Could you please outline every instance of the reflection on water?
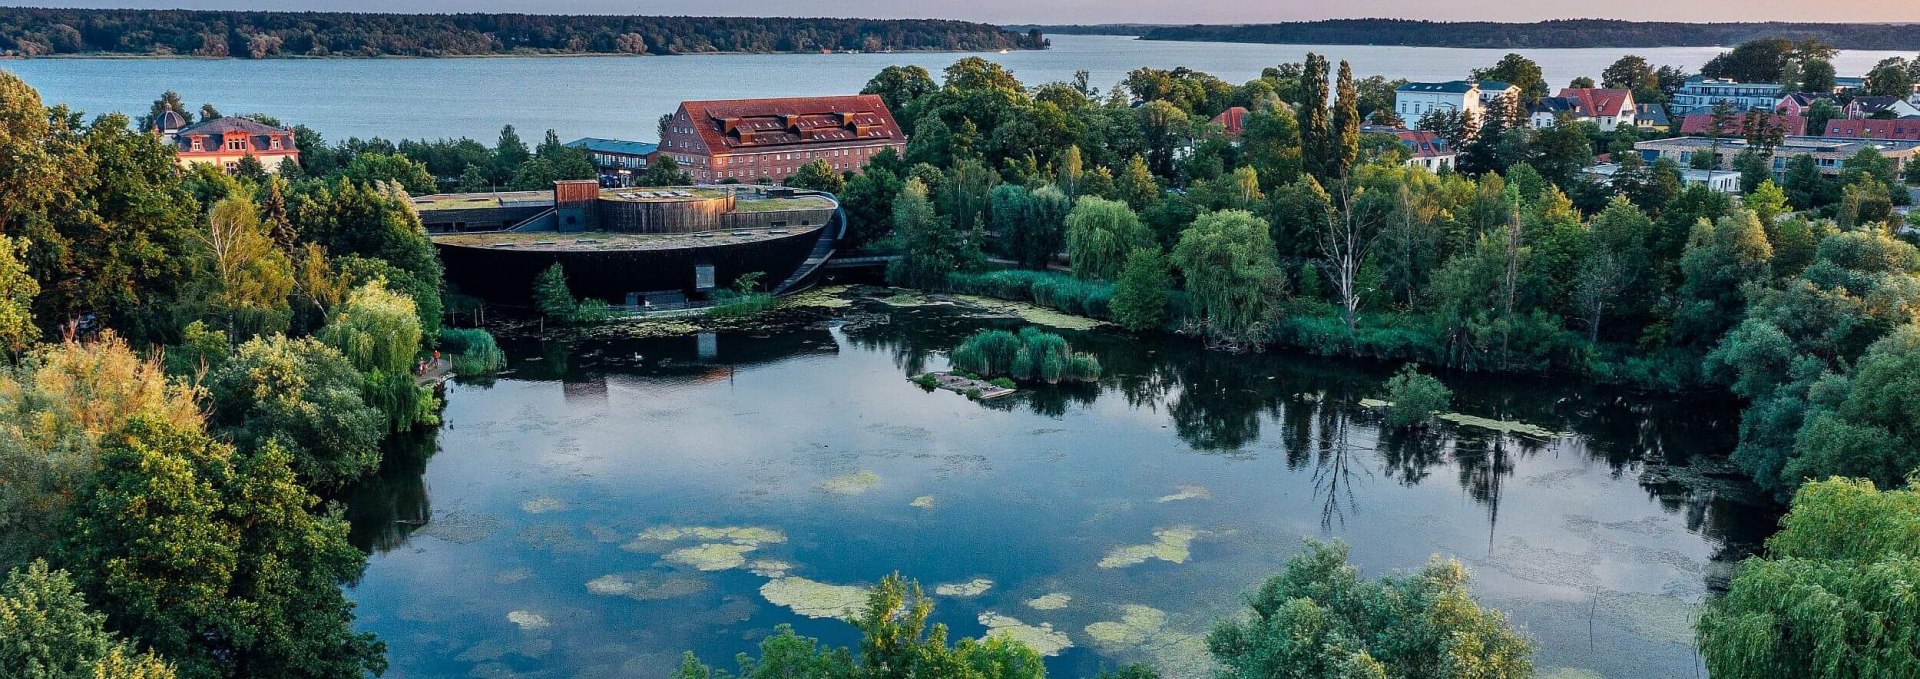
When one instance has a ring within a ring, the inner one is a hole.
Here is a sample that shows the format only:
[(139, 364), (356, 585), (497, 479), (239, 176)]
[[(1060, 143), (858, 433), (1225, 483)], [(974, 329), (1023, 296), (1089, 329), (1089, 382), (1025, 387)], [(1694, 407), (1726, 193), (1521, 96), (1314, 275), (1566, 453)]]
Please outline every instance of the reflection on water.
[[(1448, 376), (1458, 412), (1573, 433), (1552, 442), (1450, 424), (1423, 431), (1382, 431), (1383, 414), (1357, 404), (1379, 394), (1392, 366), (1270, 354), (1232, 355), (1108, 332), (1070, 333), (1075, 349), (1096, 352), (1107, 372), (1101, 383), (1039, 388), (987, 403), (920, 389), (904, 376), (945, 366), (942, 352), (988, 322), (940, 309), (914, 309), (877, 321), (720, 336), (507, 345), (513, 371), (490, 382), (455, 384), (440, 434), (395, 442), (381, 476), (346, 496), (355, 542), (376, 554), (355, 593), (363, 626), (389, 642), (395, 676), (665, 676), (683, 648), (722, 662), (783, 622), (838, 645), (856, 641), (848, 624), (796, 614), (795, 592), (832, 596), (896, 570), (927, 584), (993, 581), (985, 593), (940, 598), (936, 618), (963, 636), (984, 633), (980, 619), (1049, 626), (1073, 642), (1048, 663), (1059, 676), (1087, 675), (1118, 662), (1144, 659), (1178, 676), (1202, 676), (1208, 668), (1199, 636), (1309, 537), (1346, 539), (1369, 575), (1417, 567), (1435, 552), (1467, 562), (1483, 600), (1506, 610), (1542, 642), (1539, 666), (1587, 668), (1608, 676), (1671, 676), (1693, 671), (1689, 616), (1727, 564), (1755, 548), (1777, 516), (1724, 478), (1690, 486), (1640, 481), (1651, 463), (1723, 459), (1733, 439), (1733, 408), (1554, 382)], [(1088, 633), (1151, 617), (1154, 627), (1126, 645)]]

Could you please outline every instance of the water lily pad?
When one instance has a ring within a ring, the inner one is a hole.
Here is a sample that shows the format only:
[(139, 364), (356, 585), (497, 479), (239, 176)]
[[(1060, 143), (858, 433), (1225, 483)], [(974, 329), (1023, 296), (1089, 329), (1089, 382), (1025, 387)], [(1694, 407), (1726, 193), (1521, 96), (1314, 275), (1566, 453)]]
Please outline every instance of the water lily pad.
[(670, 563), (692, 567), (702, 571), (713, 571), (726, 570), (739, 567), (745, 564), (745, 555), (756, 549), (756, 545), (746, 544), (706, 543), (695, 546), (677, 549), (665, 555), (664, 560)]
[(1196, 484), (1176, 484), (1177, 493), (1161, 496), (1155, 500), (1159, 503), (1164, 503), (1192, 499), (1211, 499), (1211, 491), (1204, 486)]
[(1026, 601), (1024, 605), (1037, 610), (1057, 610), (1067, 607), (1071, 601), (1071, 596), (1066, 593), (1055, 592), (1046, 594)]
[(1101, 568), (1116, 568), (1137, 565), (1151, 559), (1157, 559), (1173, 563), (1183, 563), (1190, 557), (1190, 543), (1202, 534), (1192, 526), (1175, 526), (1154, 531), (1155, 542), (1137, 545), (1127, 545), (1114, 548), (1097, 564)]
[(545, 616), (529, 611), (517, 610), (508, 613), (506, 617), (509, 621), (518, 626), (524, 631), (529, 631), (542, 629), (552, 626)]
[(1022, 643), (1044, 656), (1055, 656), (1065, 649), (1073, 646), (1069, 637), (1063, 632), (1055, 631), (1050, 623), (1028, 624), (1016, 618), (991, 611), (981, 613), (978, 617), (980, 623), (988, 628), (987, 636), (999, 636)]
[(865, 607), (869, 594), (868, 588), (859, 586), (827, 584), (796, 576), (774, 578), (760, 587), (760, 594), (771, 603), (789, 608), (799, 615), (814, 618), (832, 618), (849, 619)]
[(936, 595), (955, 597), (974, 597), (984, 593), (993, 587), (994, 581), (984, 578), (976, 578), (969, 581), (958, 583), (939, 584), (935, 589)]
[(867, 470), (861, 470), (856, 472), (827, 479), (820, 484), (821, 489), (831, 493), (843, 495), (856, 495), (864, 493), (872, 489), (879, 481), (879, 477), (874, 472)]

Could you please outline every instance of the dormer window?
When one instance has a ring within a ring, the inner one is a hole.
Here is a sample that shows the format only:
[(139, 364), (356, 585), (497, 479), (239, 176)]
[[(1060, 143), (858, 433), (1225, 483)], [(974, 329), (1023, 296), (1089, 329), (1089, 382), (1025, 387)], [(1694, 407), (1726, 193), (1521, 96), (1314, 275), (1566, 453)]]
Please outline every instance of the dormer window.
[(269, 148), (272, 150), (282, 150), (282, 142), (281, 138), (277, 136), (272, 136), (269, 141)]
[(203, 144), (201, 138), (197, 137), (191, 138), (190, 147), (191, 151), (199, 152), (204, 150)]
[(241, 151), (246, 150), (246, 141), (241, 138), (233, 138), (226, 141), (226, 149), (232, 151)]

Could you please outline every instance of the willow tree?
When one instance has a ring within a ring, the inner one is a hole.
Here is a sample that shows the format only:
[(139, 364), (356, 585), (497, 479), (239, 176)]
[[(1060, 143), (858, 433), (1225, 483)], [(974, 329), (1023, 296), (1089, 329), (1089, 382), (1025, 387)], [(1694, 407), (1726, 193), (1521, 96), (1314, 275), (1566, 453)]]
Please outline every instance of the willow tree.
[(1195, 314), (1210, 340), (1232, 346), (1258, 342), (1274, 315), (1283, 284), (1266, 224), (1251, 213), (1231, 210), (1205, 214), (1182, 234), (1171, 259), (1185, 277)]
[(1744, 561), (1725, 594), (1710, 601), (1697, 625), (1697, 643), (1713, 677), (1739, 679), (1788, 676), (1821, 679), (1856, 677), (1907, 677), (1920, 675), (1920, 599), (1913, 594), (1920, 577), (1920, 475), (1910, 475), (1905, 489), (1880, 491), (1868, 480), (1833, 479), (1806, 484), (1797, 494), (1779, 532), (1768, 540), (1766, 555)]
[(1111, 280), (1117, 277), (1133, 249), (1152, 246), (1154, 237), (1130, 207), (1125, 203), (1089, 196), (1080, 199), (1066, 218), (1066, 243), (1069, 260), (1077, 277), (1090, 279)]
[(412, 370), (419, 349), (422, 332), (413, 300), (388, 290), (378, 281), (356, 289), (332, 320), (319, 333), (320, 340), (338, 350), (366, 379), (366, 401), (385, 414), (389, 427), (395, 432), (434, 420), (432, 398), (416, 382)]

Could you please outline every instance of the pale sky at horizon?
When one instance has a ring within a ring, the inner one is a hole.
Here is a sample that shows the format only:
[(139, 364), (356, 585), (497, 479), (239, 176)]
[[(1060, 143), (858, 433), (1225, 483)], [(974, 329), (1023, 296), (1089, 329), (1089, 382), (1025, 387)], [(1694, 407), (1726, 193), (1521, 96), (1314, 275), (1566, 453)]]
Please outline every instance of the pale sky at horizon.
[(1388, 17), (1456, 21), (1530, 21), (1571, 18), (1598, 18), (1652, 21), (1743, 21), (1920, 22), (1920, 0), (1614, 0), (1598, 5), (1590, 0), (1531, 0), (1524, 2), (1481, 0), (1351, 0), (1335, 4), (1289, 0), (1004, 0), (927, 1), (923, 0), (838, 0), (820, 3), (797, 3), (786, 0), (732, 0), (724, 4), (703, 0), (342, 0), (43, 0), (0, 4), (32, 6), (410, 12), (504, 12), (651, 15), (749, 15), (959, 19), (1001, 24), (1018, 23), (1086, 24), (1111, 23), (1250, 23), (1360, 17)]

